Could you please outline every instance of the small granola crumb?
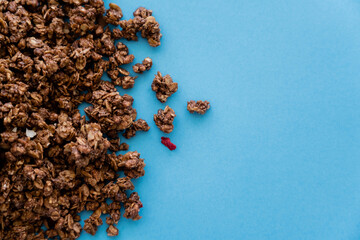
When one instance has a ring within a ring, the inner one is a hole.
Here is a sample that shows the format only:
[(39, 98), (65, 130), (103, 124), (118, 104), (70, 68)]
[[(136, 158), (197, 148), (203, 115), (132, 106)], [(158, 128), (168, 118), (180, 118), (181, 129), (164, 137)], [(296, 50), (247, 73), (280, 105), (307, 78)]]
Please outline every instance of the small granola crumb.
[(198, 113), (202, 115), (206, 113), (206, 112), (210, 107), (210, 103), (207, 101), (202, 101), (200, 100), (196, 102), (193, 100), (192, 100), (187, 103), (187, 110), (191, 113), (197, 112)]

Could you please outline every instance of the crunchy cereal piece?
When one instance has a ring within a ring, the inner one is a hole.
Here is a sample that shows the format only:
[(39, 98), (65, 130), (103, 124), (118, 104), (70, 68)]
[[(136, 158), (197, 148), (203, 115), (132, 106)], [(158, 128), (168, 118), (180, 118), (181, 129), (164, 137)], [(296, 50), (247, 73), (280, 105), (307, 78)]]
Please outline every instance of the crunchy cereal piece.
[(119, 234), (119, 230), (113, 225), (109, 225), (109, 226), (106, 231), (108, 236), (117, 236)]
[(132, 219), (133, 220), (137, 220), (141, 219), (141, 216), (139, 216), (140, 207), (141, 209), (143, 206), (141, 202), (137, 192), (133, 192), (127, 200), (124, 205), (125, 207), (125, 212), (123, 216), (126, 218)]
[(115, 3), (111, 3), (109, 4), (110, 10), (109, 8), (106, 12), (105, 22), (109, 24), (115, 25), (116, 26), (120, 24), (120, 20), (123, 16), (121, 8), (116, 4)]
[(155, 47), (160, 46), (160, 40), (162, 36), (161, 32), (160, 34), (160, 29), (159, 24), (155, 19), (153, 16), (150, 16), (145, 19), (145, 23), (143, 25), (141, 29), (141, 33), (142, 37), (147, 39), (150, 46)]
[(140, 158), (140, 154), (136, 151), (134, 152), (128, 152), (120, 158), (119, 157), (120, 161), (118, 164), (119, 169), (124, 171), (125, 175), (131, 178), (138, 178), (144, 175), (145, 173), (144, 169), (145, 165), (144, 160)]
[(72, 8), (69, 13), (69, 15), (70, 19), (69, 19), (71, 31), (76, 35), (84, 35), (89, 31), (91, 31), (95, 29), (95, 24), (97, 9), (93, 7), (87, 6), (77, 6), (76, 8)]
[(137, 131), (143, 131), (147, 132), (150, 128), (146, 121), (142, 119), (139, 119), (134, 122), (133, 123), (130, 127), (126, 129), (125, 134), (124, 132), (123, 136), (128, 139), (135, 136)]
[(118, 68), (114, 68), (114, 69), (107, 71), (107, 72), (108, 77), (113, 81), (111, 82), (117, 81), (118, 77), (119, 77), (119, 73), (120, 73)]
[(161, 102), (164, 103), (166, 102), (168, 97), (169, 97), (173, 94), (178, 90), (178, 83), (173, 82), (172, 77), (171, 79), (170, 75), (165, 75), (164, 78), (160, 72), (158, 72), (153, 81), (151, 86), (153, 91), (155, 91), (157, 99)]
[(109, 62), (110, 62), (112, 68), (115, 68), (119, 66), (131, 63), (134, 59), (134, 55), (130, 54), (129, 56), (129, 52), (127, 46), (120, 42), (116, 45), (116, 49), (114, 54), (109, 58)]
[(118, 178), (116, 182), (116, 183), (119, 187), (121, 190), (122, 191), (130, 190), (134, 190), (134, 186), (129, 177), (125, 177), (123, 178)]
[(155, 123), (159, 129), (165, 133), (169, 133), (172, 132), (174, 127), (173, 122), (176, 115), (173, 109), (172, 109), (168, 106), (166, 106), (164, 110), (160, 109), (159, 109), (157, 114), (154, 114), (154, 119)]
[(79, 167), (84, 167), (88, 165), (92, 161), (93, 161), (106, 153), (110, 146), (110, 142), (105, 138), (103, 136), (100, 125), (95, 123), (90, 123), (92, 124), (87, 124), (81, 127), (80, 132), (76, 140), (69, 143), (64, 146), (64, 154), (70, 162), (75, 162), (75, 165)]
[(130, 73), (126, 70), (122, 68), (119, 67), (108, 71), (107, 73), (109, 77), (114, 84), (114, 85), (121, 86), (125, 89), (132, 88), (134, 85), (136, 77), (129, 76)]
[(137, 77), (136, 75), (135, 77), (129, 76), (125, 76), (118, 78), (121, 79), (121, 85), (123, 89), (126, 89), (133, 88), (134, 84), (135, 84), (135, 80)]
[(91, 120), (98, 122), (101, 126), (102, 131), (108, 134), (114, 134), (116, 139), (117, 134), (115, 133), (126, 129), (131, 126), (133, 122), (136, 117), (136, 110), (132, 108), (133, 101), (132, 97), (126, 94), (122, 96), (119, 94), (112, 83), (104, 81), (102, 81), (96, 89), (92, 93), (89, 102), (94, 105), (86, 108), (85, 107), (85, 111)]
[(101, 210), (99, 207), (90, 217), (90, 218), (84, 221), (84, 230), (92, 235), (95, 235), (98, 226), (102, 225), (102, 219), (100, 218), (101, 214)]
[(124, 151), (129, 149), (129, 145), (126, 143), (121, 143), (120, 145), (120, 138), (114, 138), (116, 139), (111, 139), (110, 142), (111, 144), (109, 150), (112, 151), (116, 152), (119, 151)]
[(115, 201), (110, 204), (109, 207), (109, 217), (106, 217), (106, 223), (110, 225), (115, 224), (117, 224), (121, 217), (121, 215), (120, 211), (121, 207), (120, 202), (125, 202), (126, 198), (127, 198), (125, 193), (124, 192), (120, 192), (120, 195), (125, 195), (124, 198), (124, 200), (116, 202)]
[(190, 100), (192, 101), (187, 102), (187, 110), (191, 113), (197, 112), (197, 113), (201, 114), (205, 114), (206, 112), (210, 107), (210, 103), (207, 101), (202, 101), (200, 100), (196, 102), (194, 100)]
[(134, 17), (133, 19), (125, 20), (120, 21), (120, 26), (122, 29), (122, 36), (128, 40), (132, 40), (137, 41), (138, 39), (136, 33), (140, 31), (143, 38), (147, 39), (150, 46), (155, 47), (159, 46), (161, 44), (160, 41), (162, 34), (160, 33), (160, 29), (159, 24), (152, 15), (152, 11), (144, 8), (140, 7), (133, 13)]
[(135, 17), (134, 19), (124, 20), (120, 21), (120, 26), (122, 29), (122, 31), (121, 32), (123, 37), (128, 40), (137, 41), (138, 39), (137, 35), (136, 35), (141, 29), (145, 22), (145, 19), (144, 19), (140, 17)]
[(121, 146), (120, 142), (120, 138), (119, 137), (109, 140), (110, 144), (111, 144), (109, 148), (110, 151), (112, 151), (116, 152), (120, 150)]
[(117, 86), (121, 86), (124, 89), (128, 89), (133, 88), (135, 83), (135, 78), (136, 80), (137, 76), (134, 77), (130, 76), (122, 76), (118, 77), (114, 80), (111, 81)]
[(40, 39), (38, 39), (34, 37), (30, 37), (26, 39), (27, 41), (27, 47), (30, 48), (34, 48), (32, 49), (39, 48), (40, 48), (44, 46), (44, 44), (42, 40)]
[(129, 149), (129, 145), (126, 143), (121, 143), (120, 146), (120, 151), (127, 151)]
[(109, 59), (115, 54), (116, 50), (116, 48), (113, 39), (110, 37), (112, 37), (112, 33), (108, 27), (107, 27), (102, 35), (100, 39), (96, 39), (94, 42), (94, 45), (96, 53), (107, 56), (109, 56)]
[(143, 60), (142, 64), (138, 63), (133, 66), (133, 70), (135, 73), (139, 73), (141, 74), (145, 71), (147, 71), (151, 69), (152, 65), (152, 59), (148, 57)]
[[(112, 37), (116, 40), (120, 39), (124, 37), (122, 31), (120, 29), (116, 28), (115, 27), (112, 31)], [(120, 22), (119, 23), (120, 25)]]
[(146, 18), (150, 16), (152, 16), (152, 10), (149, 10), (143, 7), (140, 7), (134, 11), (133, 14), (134, 17), (140, 17), (145, 19)]

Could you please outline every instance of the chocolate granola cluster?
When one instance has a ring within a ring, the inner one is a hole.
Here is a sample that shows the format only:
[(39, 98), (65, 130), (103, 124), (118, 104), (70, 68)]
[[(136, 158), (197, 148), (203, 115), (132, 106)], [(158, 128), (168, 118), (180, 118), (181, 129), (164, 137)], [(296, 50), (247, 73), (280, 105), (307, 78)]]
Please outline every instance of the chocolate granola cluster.
[(194, 102), (196, 101), (192, 100), (188, 102), (187, 103), (187, 109), (190, 113), (194, 113), (194, 112), (198, 113), (202, 115), (205, 114), (208, 109), (210, 109), (210, 103), (207, 101), (201, 101), (201, 100)]
[(142, 64), (138, 63), (133, 66), (133, 71), (137, 73), (141, 73), (140, 74), (151, 69), (152, 65), (152, 59), (148, 57), (143, 60)]
[(160, 130), (165, 133), (169, 133), (173, 131), (174, 127), (173, 122), (176, 115), (174, 110), (168, 106), (167, 105), (163, 111), (163, 109), (159, 109), (157, 114), (154, 114), (154, 119), (155, 123)]
[(157, 99), (161, 102), (164, 103), (166, 102), (168, 97), (169, 97), (173, 94), (178, 90), (178, 83), (174, 82), (173, 82), (172, 78), (168, 74), (164, 76), (159, 72), (158, 72), (153, 81), (151, 86), (153, 91), (155, 91)]

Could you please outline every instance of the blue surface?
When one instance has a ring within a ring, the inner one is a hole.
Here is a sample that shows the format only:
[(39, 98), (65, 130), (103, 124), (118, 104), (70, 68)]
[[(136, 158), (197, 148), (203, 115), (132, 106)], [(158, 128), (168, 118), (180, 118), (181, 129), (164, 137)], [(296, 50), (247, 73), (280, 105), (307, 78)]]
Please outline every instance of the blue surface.
[[(144, 6), (154, 10), (154, 15), (161, 25), (163, 35), (162, 44), (159, 48), (151, 48), (144, 40), (128, 44), (131, 53), (136, 56), (135, 62), (139, 62), (147, 56), (153, 57), (154, 65), (151, 71), (139, 77), (133, 90), (125, 91), (135, 98), (134, 106), (138, 111), (138, 116), (147, 120), (151, 127), (149, 133), (140, 133), (128, 142), (132, 150), (139, 150), (146, 163), (146, 175), (134, 183), (144, 205), (141, 211), (142, 219), (136, 222), (122, 218), (119, 224), (120, 234), (115, 239), (138, 240), (234, 239), (255, 240), (269, 239), (300, 240), (356, 240), (360, 239), (360, 74), (360, 2), (353, 0), (246, 0), (201, 0), (195, 1), (143, 0), (139, 1), (117, 0), (127, 19), (138, 6)], [(160, 143), (161, 134), (152, 120), (153, 113), (166, 105), (157, 101), (149, 86), (157, 70), (165, 74), (169, 73), (179, 85), (179, 91), (166, 102), (176, 111), (175, 130), (167, 136), (179, 147), (172, 153)], [(213, 106), (205, 116), (190, 115), (186, 110), (186, 101), (191, 99), (208, 99)], [(94, 238), (85, 232), (80, 239), (114, 239), (107, 236), (103, 224)]]

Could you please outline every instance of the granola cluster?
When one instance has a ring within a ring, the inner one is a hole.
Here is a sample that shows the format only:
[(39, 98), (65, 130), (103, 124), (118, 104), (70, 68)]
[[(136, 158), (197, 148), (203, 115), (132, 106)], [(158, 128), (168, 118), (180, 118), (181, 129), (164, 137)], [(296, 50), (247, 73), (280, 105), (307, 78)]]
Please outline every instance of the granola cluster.
[(165, 133), (169, 133), (173, 131), (174, 127), (173, 122), (176, 115), (174, 110), (172, 109), (168, 106), (167, 105), (163, 111), (163, 109), (159, 109), (157, 114), (154, 114), (154, 119), (155, 123), (160, 130)]
[(151, 86), (153, 91), (155, 91), (157, 99), (161, 102), (164, 103), (166, 102), (168, 97), (169, 97), (173, 94), (178, 90), (178, 84), (174, 82), (173, 82), (172, 78), (168, 75), (162, 76), (163, 75), (159, 72), (157, 72), (157, 74), (154, 79)]
[(138, 63), (133, 66), (133, 70), (134, 72), (142, 74), (145, 71), (147, 71), (151, 69), (152, 65), (152, 59), (148, 57), (143, 60), (142, 64)]
[[(134, 220), (140, 219), (139, 212), (142, 204), (136, 192), (126, 193), (135, 189), (131, 179), (143, 176), (145, 164), (139, 153), (130, 151), (123, 155), (116, 155), (113, 151), (128, 150), (129, 145), (120, 142), (119, 133), (123, 131), (126, 138), (134, 136), (137, 131), (149, 131), (149, 126), (145, 121), (137, 118), (137, 112), (132, 106), (133, 98), (127, 94), (121, 95), (116, 91), (115, 84), (125, 89), (133, 87), (136, 78), (121, 67), (134, 61), (134, 57), (122, 42), (115, 44), (114, 40), (123, 39), (137, 40), (136, 33), (140, 32), (142, 37), (146, 38), (151, 46), (159, 46), (161, 35), (159, 25), (153, 16), (152, 11), (141, 7), (134, 12), (134, 19), (122, 20), (123, 15), (119, 6), (112, 3), (107, 11), (102, 0), (0, 0), (0, 190), (0, 239), (15, 239), (19, 240), (56, 238), (67, 239), (77, 239), (83, 230), (93, 235), (102, 223), (101, 215), (109, 214), (105, 222), (109, 225), (107, 232), (109, 236), (115, 236), (119, 233), (116, 227), (121, 215)], [(94, 211), (82, 229), (79, 213), (85, 210)], [(80, 115), (78, 107), (84, 101), (92, 105), (84, 109), (90, 120), (86, 121), (85, 117)], [(142, 65), (137, 67), (138, 72), (151, 69), (152, 60), (147, 58)], [(105, 72), (110, 77), (111, 83), (101, 79)], [(111, 29), (108, 24), (123, 27)], [(119, 171), (124, 173), (125, 177), (119, 178)]]
[(197, 112), (198, 113), (202, 115), (205, 114), (208, 109), (210, 109), (210, 103), (207, 101), (201, 101), (201, 100), (194, 102), (196, 101), (192, 100), (188, 102), (187, 103), (187, 110), (191, 113)]
[(140, 7), (133, 13), (134, 17), (133, 19), (125, 20), (120, 21), (119, 24), (122, 29), (121, 33), (118, 34), (128, 40), (137, 40), (138, 38), (136, 34), (140, 31), (142, 37), (147, 39), (150, 46), (155, 47), (159, 46), (161, 44), (160, 41), (162, 34), (160, 33), (160, 29), (159, 24), (156, 20), (152, 15), (152, 11), (144, 8)]

